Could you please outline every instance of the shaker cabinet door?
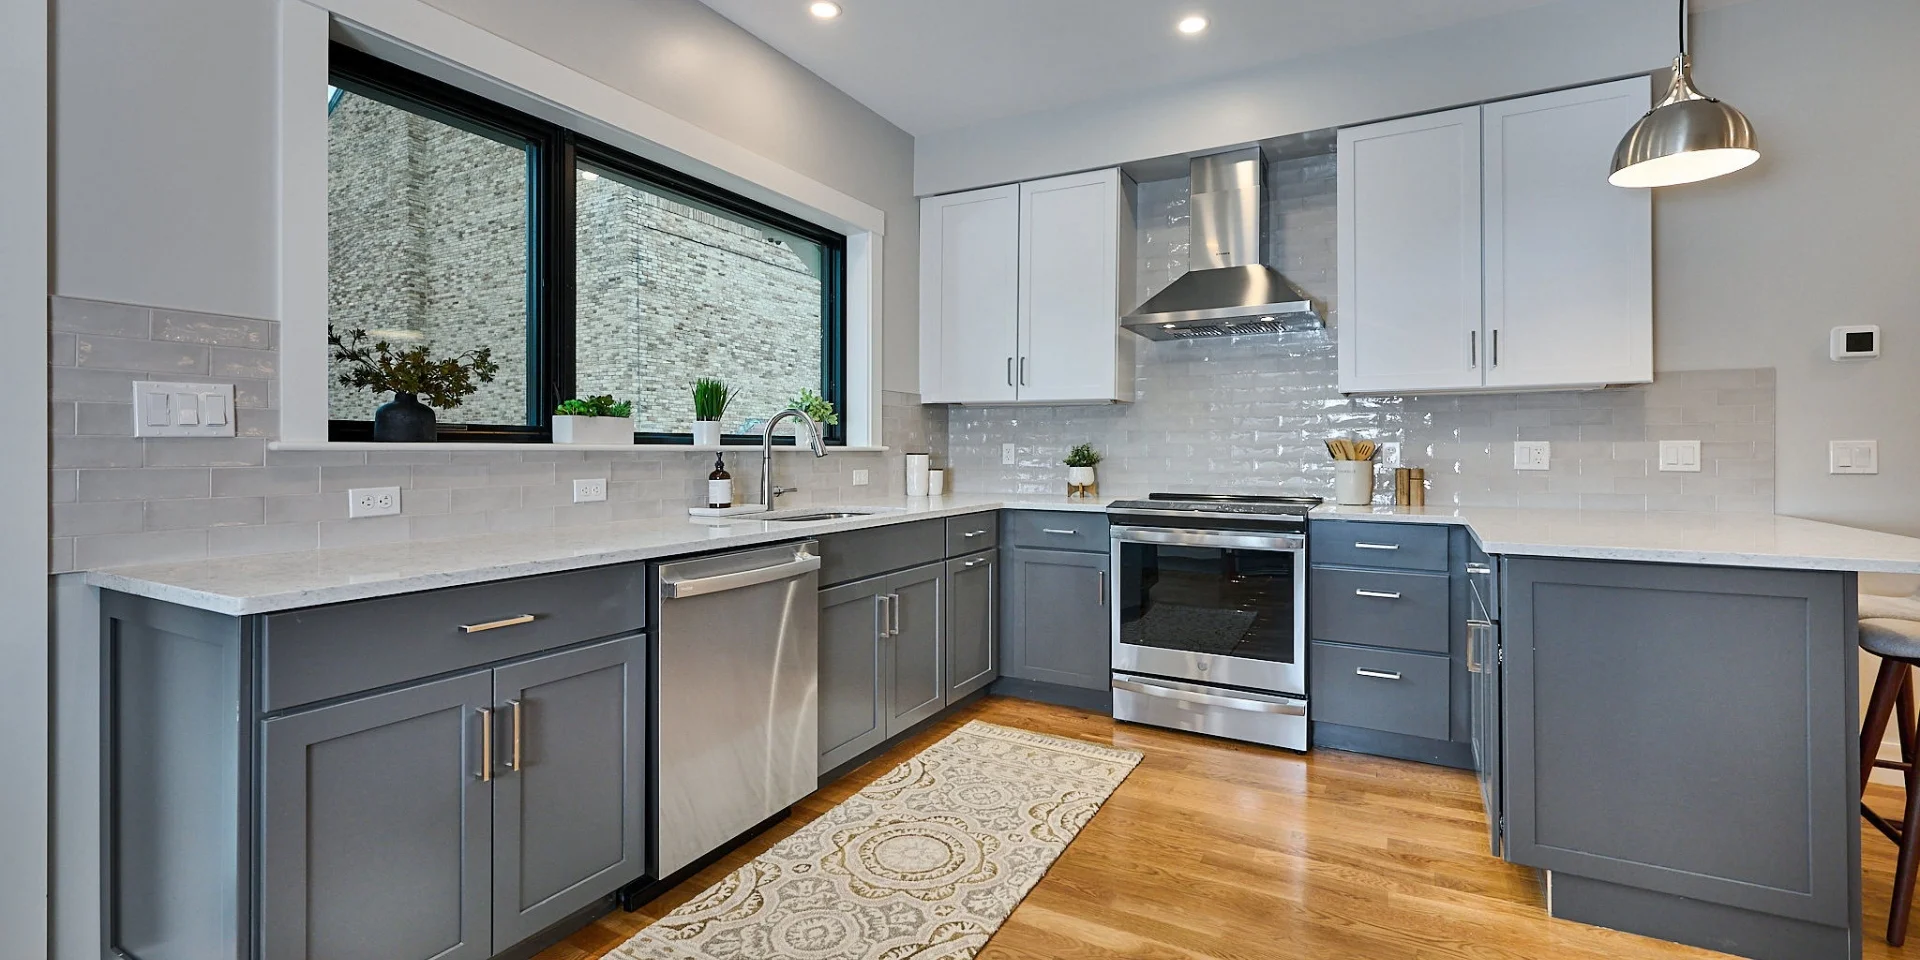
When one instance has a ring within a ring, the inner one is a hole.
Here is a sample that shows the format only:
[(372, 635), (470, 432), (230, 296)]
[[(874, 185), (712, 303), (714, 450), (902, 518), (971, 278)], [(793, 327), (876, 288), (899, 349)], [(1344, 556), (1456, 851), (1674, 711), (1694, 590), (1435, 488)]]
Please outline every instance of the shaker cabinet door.
[(1009, 635), (1007, 639), (1008, 656), (1003, 673), (1023, 679), (1100, 690), (1110, 690), (1112, 620), (1107, 555), (1016, 547), (1010, 551), (1006, 576)]
[(645, 637), (638, 635), (499, 668), (495, 673), (497, 771), (493, 799), (493, 942), (503, 948), (526, 939), (644, 873), (644, 751), (647, 734)]
[(1133, 399), (1131, 354), (1126, 355), (1125, 376), (1117, 375), (1122, 336), (1119, 330), (1120, 221), (1122, 184), (1120, 171), (1109, 169), (1020, 184), (1019, 310), (1021, 351), (1014, 372), (1022, 402), (1077, 402)]
[(886, 733), (890, 738), (940, 711), (946, 703), (944, 564), (933, 564), (891, 575), (888, 580), (892, 621), (891, 634), (885, 645), (892, 649), (885, 659), (888, 714)]
[(819, 592), (819, 770), (823, 775), (884, 741), (887, 736), (887, 705), (882, 686), (883, 652), (887, 649), (882, 638), (887, 578), (882, 576), (833, 587)]
[(482, 671), (267, 721), (263, 726), (262, 859), (261, 912), (263, 960), (484, 960), (494, 954), (489, 926), (490, 784), (482, 780), (482, 739), (492, 692), (491, 673)]
[(949, 704), (987, 685), (998, 676), (997, 638), (995, 624), (999, 611), (996, 581), (999, 571), (994, 550), (948, 560), (946, 570), (947, 617), (946, 698)]
[(922, 381), (926, 402), (1001, 402), (1015, 400), (1017, 378), (1020, 199), (1018, 186), (1004, 186), (921, 200), (921, 281)]

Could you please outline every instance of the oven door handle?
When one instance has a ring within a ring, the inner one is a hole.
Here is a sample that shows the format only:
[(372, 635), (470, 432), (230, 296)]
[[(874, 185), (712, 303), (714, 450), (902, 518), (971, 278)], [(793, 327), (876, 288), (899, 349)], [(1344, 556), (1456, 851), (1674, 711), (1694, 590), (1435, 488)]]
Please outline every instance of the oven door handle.
[(1113, 541), (1124, 542), (1277, 551), (1297, 551), (1306, 549), (1306, 539), (1304, 535), (1125, 526), (1115, 526), (1110, 529)]
[(1224, 696), (1151, 684), (1115, 677), (1111, 682), (1113, 688), (1143, 695), (1247, 711), (1299, 716), (1305, 716), (1306, 704), (1300, 701), (1275, 701)]

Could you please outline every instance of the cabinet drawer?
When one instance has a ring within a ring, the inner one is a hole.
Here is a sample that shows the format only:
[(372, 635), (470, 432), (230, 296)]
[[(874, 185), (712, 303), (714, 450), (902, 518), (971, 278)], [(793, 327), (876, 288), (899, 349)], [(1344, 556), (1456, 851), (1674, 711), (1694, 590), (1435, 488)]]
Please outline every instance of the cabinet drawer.
[(946, 522), (947, 557), (956, 557), (995, 547), (998, 543), (998, 522), (996, 512), (985, 512), (965, 516), (948, 518)]
[(1311, 708), (1315, 720), (1445, 741), (1450, 736), (1450, 658), (1432, 655), (1315, 643), (1310, 648)]
[(1419, 650), (1444, 654), (1450, 650), (1450, 579), (1446, 575), (1315, 567), (1309, 571), (1311, 638), (1315, 640)]
[(1002, 512), (1001, 540), (1005, 545), (1106, 553), (1110, 548), (1108, 537), (1109, 524), (1105, 514), (1086, 512), (1006, 510)]
[(1309, 555), (1314, 563), (1447, 572), (1449, 529), (1441, 524), (1408, 524), (1365, 521), (1315, 521), (1311, 528)]
[[(267, 712), (533, 653), (581, 641), (639, 631), (647, 626), (645, 564), (634, 563), (426, 592), (269, 615), (264, 618), (262, 649), (262, 707)], [(470, 632), (463, 630), (523, 618), (533, 619)]]
[(942, 560), (946, 555), (946, 523), (940, 518), (881, 526), (819, 537), (822, 560), (820, 583), (822, 587), (863, 579), (880, 574)]

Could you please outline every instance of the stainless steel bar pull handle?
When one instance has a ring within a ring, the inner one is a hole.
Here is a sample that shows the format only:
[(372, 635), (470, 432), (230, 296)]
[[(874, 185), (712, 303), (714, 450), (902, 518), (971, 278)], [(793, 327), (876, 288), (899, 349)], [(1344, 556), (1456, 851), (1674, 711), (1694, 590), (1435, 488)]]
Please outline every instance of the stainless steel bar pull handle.
[(1484, 575), (1492, 574), (1492, 567), (1488, 564), (1473, 562), (1465, 564), (1465, 572), (1469, 574)]
[(1401, 547), (1397, 544), (1380, 544), (1364, 542), (1354, 542), (1354, 548), (1359, 549), (1397, 551)]
[(891, 636), (891, 619), (888, 611), (890, 604), (890, 594), (880, 594), (875, 597), (876, 603), (875, 609), (877, 622), (876, 629), (878, 636), (882, 638)]
[(1014, 357), (1007, 357), (1007, 372), (1006, 377), (1008, 386), (1014, 386)]
[(1365, 668), (1357, 668), (1356, 675), (1364, 677), (1396, 681), (1402, 678), (1400, 673), (1370, 670)]
[(1497, 328), (1491, 331), (1490, 358), (1491, 366), (1498, 367), (1500, 360), (1500, 330)]
[(1022, 356), (1019, 363), (1019, 381), (1020, 385), (1027, 385), (1027, 369), (1028, 357)]
[(492, 782), (494, 766), (493, 743), (494, 712), (491, 707), (478, 708), (481, 727), (481, 751), (479, 779), (483, 782)]
[(963, 568), (972, 568), (989, 562), (984, 558), (979, 558), (963, 562)]
[(889, 609), (892, 621), (891, 628), (891, 635), (898, 637), (901, 632), (901, 600), (898, 593), (890, 594)]
[(983, 529), (966, 532), (962, 534), (963, 538), (972, 538), (985, 535), (987, 531)]
[(536, 620), (538, 616), (531, 614), (523, 614), (504, 619), (476, 624), (465, 624), (460, 627), (461, 632), (465, 634), (473, 634), (532, 622)]
[(1043, 533), (1055, 535), (1077, 535), (1077, 530), (1071, 529), (1049, 528), (1043, 528)]
[(1470, 367), (1478, 367), (1477, 338), (1478, 330), (1470, 332)]
[(1355, 596), (1396, 600), (1401, 598), (1401, 592), (1390, 592), (1376, 591), (1361, 589), (1355, 589)]
[(511, 749), (509, 767), (511, 771), (518, 772), (523, 769), (522, 753), (523, 735), (523, 702), (517, 698), (509, 701), (511, 712)]
[(1102, 570), (1098, 572), (1098, 605), (1104, 608), (1107, 602), (1107, 593), (1108, 571)]

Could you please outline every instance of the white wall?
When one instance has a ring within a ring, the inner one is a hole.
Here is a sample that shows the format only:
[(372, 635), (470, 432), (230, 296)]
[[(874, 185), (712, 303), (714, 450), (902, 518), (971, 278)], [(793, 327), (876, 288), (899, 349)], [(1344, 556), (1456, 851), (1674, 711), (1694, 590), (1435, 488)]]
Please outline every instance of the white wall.
[(1274, 137), (1649, 71), (1669, 63), (1677, 43), (1673, 0), (1563, 0), (1510, 14), (1316, 56), (1299, 58), (1211, 83), (995, 121), (917, 138), (915, 190), (925, 195), (1205, 150)]
[[(1754, 122), (1764, 157), (1754, 168), (1723, 180), (1661, 191), (1656, 204), (1656, 367), (1663, 370), (1767, 366), (1777, 367), (1777, 512), (1920, 536), (1920, 497), (1915, 496), (1915, 476), (1920, 473), (1920, 164), (1920, 63), (1911, 46), (1920, 33), (1920, 5), (1907, 0), (1750, 0), (1701, 14), (1695, 20), (1696, 79), (1704, 91), (1736, 105)], [(1827, 360), (1828, 329), (1835, 324), (1879, 323), (1886, 337), (1882, 359), (1844, 364)], [(1881, 459), (1879, 476), (1828, 476), (1828, 439), (1878, 438)]]
[(47, 554), (44, 548), (48, 519), (46, 367), (48, 259), (47, 239), (49, 10), (45, 0), (9, 0), (0, 6), (0, 125), (0, 182), (8, 185), (0, 200), (0, 325), (15, 348), (0, 353), (0, 404), (12, 413), (0, 421), (0, 495), (0, 609), (5, 611), (5, 629), (0, 631), (0, 771), (0, 840), (0, 957), (46, 957), (49, 943), (49, 658)]

